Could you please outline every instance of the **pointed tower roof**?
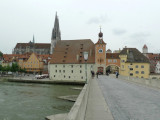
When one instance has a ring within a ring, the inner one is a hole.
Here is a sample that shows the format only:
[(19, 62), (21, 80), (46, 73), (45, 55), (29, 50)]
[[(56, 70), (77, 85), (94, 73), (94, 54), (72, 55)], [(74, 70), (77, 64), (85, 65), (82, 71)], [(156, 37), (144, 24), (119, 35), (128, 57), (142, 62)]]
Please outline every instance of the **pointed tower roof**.
[(59, 38), (57, 39), (61, 39), (61, 36), (59, 24), (59, 20), (57, 15), (57, 11), (55, 17), (54, 27), (52, 31), (52, 35), (51, 39), (53, 40)]
[(100, 31), (98, 35), (99, 39), (96, 44), (106, 44), (103, 40), (103, 33), (101, 32), (101, 28), (100, 26)]
[(142, 47), (144, 48), (148, 48), (146, 45), (146, 44)]

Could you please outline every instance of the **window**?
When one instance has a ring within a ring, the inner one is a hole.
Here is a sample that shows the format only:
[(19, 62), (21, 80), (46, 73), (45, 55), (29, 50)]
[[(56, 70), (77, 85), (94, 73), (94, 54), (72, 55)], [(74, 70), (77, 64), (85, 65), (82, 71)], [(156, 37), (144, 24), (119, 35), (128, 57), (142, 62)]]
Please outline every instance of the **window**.
[(141, 71), (141, 74), (144, 74), (144, 71)]
[(55, 74), (54, 77), (56, 77)]
[(121, 60), (121, 62), (125, 62), (125, 60)]
[(62, 66), (65, 67), (65, 65)]
[(83, 76), (80, 78), (83, 79)]
[(133, 73), (130, 73), (130, 76), (133, 76)]
[(112, 62), (112, 60), (110, 59), (108, 59), (108, 63)]
[(73, 65), (70, 66), (73, 68)]
[(54, 66), (57, 67), (57, 65)]
[(65, 73), (65, 70), (63, 70), (63, 73)]
[(81, 69), (80, 72), (81, 73), (82, 73)]
[(61, 70), (58, 71), (61, 73)]
[(134, 72), (137, 74), (139, 74), (139, 71)]
[(138, 68), (138, 65), (134, 66), (137, 68)]
[(65, 79), (65, 74), (64, 77)]
[(115, 59), (114, 58), (113, 63), (117, 63), (117, 60)]
[(80, 69), (82, 66), (83, 65), (80, 65)]
[(73, 73), (73, 70), (70, 71)]
[(130, 68), (130, 70), (133, 70), (133, 68)]
[(144, 78), (142, 75), (141, 78)]
[(144, 68), (144, 65), (141, 65), (141, 68)]
[(70, 79), (70, 76), (69, 77)]

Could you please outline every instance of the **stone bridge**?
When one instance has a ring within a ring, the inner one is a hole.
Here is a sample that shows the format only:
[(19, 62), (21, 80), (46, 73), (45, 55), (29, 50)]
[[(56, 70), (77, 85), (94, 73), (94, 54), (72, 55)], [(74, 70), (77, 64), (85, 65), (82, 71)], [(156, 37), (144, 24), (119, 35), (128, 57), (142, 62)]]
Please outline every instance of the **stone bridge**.
[(130, 78), (122, 76), (119, 76), (118, 80), (114, 75), (112, 75), (108, 76), (102, 75), (104, 76), (100, 76), (97, 78), (91, 79), (84, 87), (72, 108), (68, 114), (62, 114), (49, 117), (45, 119), (52, 120), (160, 120), (160, 101), (159, 103), (160, 97), (160, 80), (152, 80), (146, 79)]

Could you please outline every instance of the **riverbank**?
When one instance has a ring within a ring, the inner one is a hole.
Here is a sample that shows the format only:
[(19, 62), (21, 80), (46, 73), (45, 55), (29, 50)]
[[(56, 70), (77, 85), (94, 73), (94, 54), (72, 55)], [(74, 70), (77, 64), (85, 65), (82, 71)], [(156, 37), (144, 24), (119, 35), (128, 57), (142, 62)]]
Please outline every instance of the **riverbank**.
[(0, 77), (1, 81), (15, 82), (24, 83), (32, 83), (47, 84), (57, 84), (72, 85), (83, 85), (86, 83), (79, 81), (62, 81), (64, 80), (59, 81), (55, 81), (48, 79), (50, 78), (42, 79), (36, 79), (32, 77)]

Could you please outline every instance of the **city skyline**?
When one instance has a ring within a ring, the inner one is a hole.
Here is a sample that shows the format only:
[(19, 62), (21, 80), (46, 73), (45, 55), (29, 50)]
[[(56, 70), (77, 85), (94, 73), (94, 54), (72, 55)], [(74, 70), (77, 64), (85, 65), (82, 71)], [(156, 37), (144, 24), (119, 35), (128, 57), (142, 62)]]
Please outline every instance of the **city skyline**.
[(56, 1), (48, 0), (44, 1), (40, 0), (38, 1), (34, 0), (23, 1), (19, 0), (11, 1), (7, 0), (0, 1), (0, 14), (1, 12), (0, 28), (1, 34), (0, 39), (2, 43), (0, 45), (0, 50), (5, 54), (10, 54), (17, 43), (27, 43), (32, 40), (34, 34), (36, 43), (51, 43), (51, 35), (54, 24), (55, 15), (57, 10), (60, 27), (62, 40), (88, 39), (90, 39), (95, 43), (98, 39), (99, 27), (102, 26), (102, 31), (104, 35), (104, 40), (107, 44), (106, 49), (116, 50), (120, 48), (121, 49), (126, 46), (128, 47), (137, 48), (141, 51), (144, 44), (148, 46), (150, 52), (160, 53), (159, 43), (160, 44), (159, 38), (160, 28), (160, 10), (159, 5), (160, 1), (156, 0), (151, 1), (147, 0), (143, 0), (139, 1), (137, 0), (133, 1), (123, 0), (120, 1), (116, 0), (111, 1), (107, 0), (95, 0), (94, 2), (90, 0), (86, 1), (82, 0), (72, 0), (64, 1), (66, 0)]

